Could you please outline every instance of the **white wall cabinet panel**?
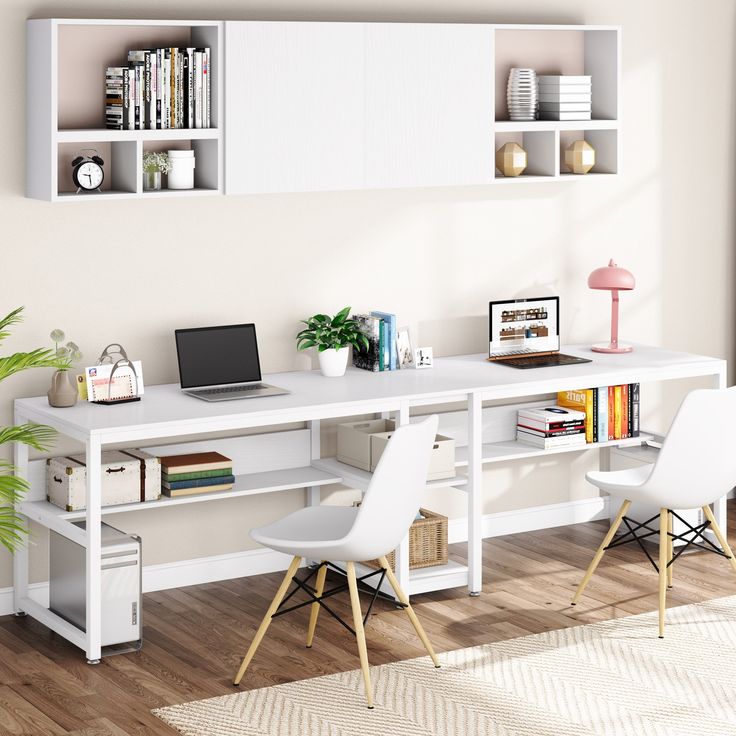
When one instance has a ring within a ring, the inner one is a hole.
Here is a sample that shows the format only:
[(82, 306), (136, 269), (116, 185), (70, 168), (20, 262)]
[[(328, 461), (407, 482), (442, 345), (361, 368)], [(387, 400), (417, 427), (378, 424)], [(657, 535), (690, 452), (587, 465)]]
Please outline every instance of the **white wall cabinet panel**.
[(226, 110), (227, 130), (226, 193), (289, 192), (362, 188), (364, 184), (363, 144), (365, 121), (364, 96), (364, 23), (280, 22), (226, 22)]
[(366, 186), (372, 188), (487, 184), (493, 180), (494, 59), (493, 54), (493, 29), (486, 25), (442, 24), (398, 24), (376, 23), (366, 25)]

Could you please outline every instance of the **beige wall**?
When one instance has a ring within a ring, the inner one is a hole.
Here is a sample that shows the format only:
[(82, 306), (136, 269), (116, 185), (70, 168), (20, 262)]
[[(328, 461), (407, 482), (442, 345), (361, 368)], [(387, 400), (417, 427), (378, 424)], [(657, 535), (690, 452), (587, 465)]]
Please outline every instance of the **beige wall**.
[[(295, 351), (293, 338), (300, 318), (319, 310), (384, 308), (397, 312), (422, 344), (432, 344), (439, 355), (484, 350), (486, 304), (489, 298), (556, 293), (563, 295), (563, 333), (572, 343), (606, 336), (608, 297), (585, 288), (587, 273), (613, 256), (637, 275), (638, 289), (623, 297), (622, 335), (627, 339), (733, 358), (733, 334), (734, 64), (733, 45), (736, 5), (730, 0), (649, 0), (642, 2), (599, 0), (381, 0), (242, 2), (219, 0), (205, 8), (213, 18), (347, 19), (623, 24), (623, 175), (611, 180), (497, 187), (214, 198), (54, 205), (24, 199), (24, 22), (27, 17), (149, 15), (155, 10), (147, 3), (4, 1), (0, 42), (6, 58), (18, 60), (17, 73), (6, 74), (0, 138), (4, 143), (0, 198), (3, 249), (0, 312), (26, 304), (27, 321), (4, 349), (23, 349), (43, 344), (50, 329), (61, 326), (91, 358), (109, 341), (119, 341), (144, 362), (148, 383), (171, 382), (177, 378), (172, 331), (175, 327), (252, 320), (258, 324), (262, 361), (267, 372), (307, 367), (309, 360)], [(302, 492), (115, 517), (120, 525), (145, 536), (147, 563), (245, 549), (247, 528), (301, 504)], [(490, 474), (485, 511), (504, 510), (588, 495), (580, 476), (591, 460), (579, 458), (540, 465), (515, 464)], [(50, 373), (38, 371), (0, 384), (0, 424), (10, 421), (12, 398), (45, 393)], [(204, 5), (196, 0), (163, 0), (155, 4), (156, 17), (197, 18)], [(667, 413), (659, 411), (659, 391), (644, 396), (646, 413), (664, 425)], [(463, 506), (454, 497), (433, 499), (435, 507), (459, 516)], [(130, 269), (105, 268), (106, 253), (124, 256)], [(0, 587), (10, 584), (9, 559), (0, 559)], [(91, 259), (90, 245), (101, 255)]]

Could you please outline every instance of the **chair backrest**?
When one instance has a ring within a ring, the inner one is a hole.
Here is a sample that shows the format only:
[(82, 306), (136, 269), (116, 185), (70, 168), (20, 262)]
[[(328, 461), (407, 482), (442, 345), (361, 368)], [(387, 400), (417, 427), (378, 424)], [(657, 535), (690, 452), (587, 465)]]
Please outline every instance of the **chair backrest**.
[(403, 425), (394, 431), (377, 465), (354, 524), (345, 541), (354, 551), (354, 561), (364, 561), (386, 554), (396, 548), (407, 533), (420, 505), (420, 494), (426, 483), (431, 454), (438, 427), (438, 416), (432, 416), (419, 423)]
[(673, 421), (653, 470), (642, 488), (661, 507), (686, 509), (702, 507), (725, 495), (736, 485), (736, 387), (725, 389), (700, 389), (690, 392), (683, 401)]

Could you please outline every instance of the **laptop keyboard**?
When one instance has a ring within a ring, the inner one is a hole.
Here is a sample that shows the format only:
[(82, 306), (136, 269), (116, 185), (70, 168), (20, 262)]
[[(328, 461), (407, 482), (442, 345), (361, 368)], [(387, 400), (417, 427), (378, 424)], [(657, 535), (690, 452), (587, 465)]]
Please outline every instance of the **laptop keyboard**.
[(247, 391), (260, 390), (267, 387), (263, 384), (249, 384), (247, 385), (238, 385), (216, 388), (199, 391), (195, 393), (206, 395), (219, 395), (224, 394), (239, 393)]

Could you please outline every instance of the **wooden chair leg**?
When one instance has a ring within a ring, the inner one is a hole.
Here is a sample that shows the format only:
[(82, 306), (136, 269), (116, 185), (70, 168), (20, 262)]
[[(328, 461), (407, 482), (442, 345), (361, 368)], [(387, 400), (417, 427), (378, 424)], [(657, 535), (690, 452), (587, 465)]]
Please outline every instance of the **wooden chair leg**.
[(673, 588), (673, 579), (674, 565), (672, 561), (674, 556), (674, 548), (672, 536), (673, 532), (673, 515), (671, 511), (668, 512), (668, 557), (667, 578), (667, 584), (668, 588)]
[(408, 598), (399, 583), (385, 556), (379, 558), (380, 565), (386, 570), (386, 575), (399, 601), (405, 606), (405, 610), (416, 632), (436, 667), (440, 668), (440, 662), (418, 618), (412, 608)]
[[(306, 645), (308, 649), (312, 647), (313, 639), (320, 610), (320, 603), (313, 603), (311, 606)], [(315, 588), (315, 596), (320, 597), (324, 591), (324, 587), (327, 570), (327, 566), (322, 560), (322, 566), (317, 572)]]
[(301, 557), (295, 556), (290, 565), (281, 584), (276, 593), (262, 621), (234, 679), (233, 684), (238, 685), (246, 671), (271, 622), (272, 617), (281, 603), (298, 568), (301, 561)]
[(709, 521), (715, 535), (724, 552), (728, 555), (729, 561), (734, 570), (736, 571), (736, 560), (726, 538), (717, 523), (710, 506), (706, 505), (701, 507), (706, 519)]
[(576, 605), (595, 571), (603, 556), (606, 548), (612, 540), (631, 504), (631, 500), (624, 500), (617, 515), (600, 545), (597, 550), (582, 580), (579, 585), (570, 605)]
[(667, 568), (668, 554), (670, 545), (668, 532), (669, 524), (668, 518), (670, 512), (665, 508), (660, 508), (659, 541), (659, 558), (658, 562), (659, 574), (659, 638), (664, 638), (665, 617), (668, 574)]
[(373, 696), (363, 621), (356, 576), (355, 567), (353, 562), (347, 562), (347, 574), (351, 604), (354, 624), (362, 672), (364, 680), (367, 701), (369, 710), (373, 708)]

